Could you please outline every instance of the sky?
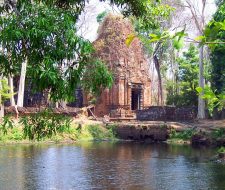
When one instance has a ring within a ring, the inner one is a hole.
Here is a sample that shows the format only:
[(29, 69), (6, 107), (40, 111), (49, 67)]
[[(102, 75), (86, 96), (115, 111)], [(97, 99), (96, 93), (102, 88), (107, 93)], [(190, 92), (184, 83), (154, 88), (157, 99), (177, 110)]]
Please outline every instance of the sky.
[[(110, 3), (103, 2), (99, 2), (99, 0), (90, 0), (85, 9), (85, 10), (80, 17), (80, 21), (78, 23), (78, 33), (85, 38), (91, 41), (95, 40), (97, 36), (97, 32), (99, 25), (96, 19), (97, 15), (101, 13), (106, 10), (110, 12), (112, 12), (116, 14), (119, 14), (119, 10), (117, 7), (113, 7), (108, 4)], [(205, 13), (206, 13), (207, 20), (210, 20), (213, 14), (216, 10), (216, 6), (215, 5), (214, 0), (207, 0), (207, 4)], [(190, 1), (197, 7), (201, 10), (201, 0), (188, 0)], [(189, 33), (191, 37), (197, 36), (196, 35), (196, 34), (193, 29), (193, 28), (190, 27)], [(185, 12), (184, 10), (184, 14), (190, 14), (190, 10), (186, 10)], [(186, 20), (185, 16), (183, 19)]]
[(93, 41), (95, 40), (97, 36), (97, 32), (99, 25), (96, 18), (98, 15), (99, 14), (105, 11), (107, 11), (111, 12), (115, 14), (119, 14), (119, 11), (117, 7), (113, 7), (107, 3), (103, 2), (99, 2), (99, 0), (89, 0), (91, 1), (87, 4), (85, 9), (81, 16), (79, 17), (78, 28), (78, 33), (85, 38), (91, 41)]

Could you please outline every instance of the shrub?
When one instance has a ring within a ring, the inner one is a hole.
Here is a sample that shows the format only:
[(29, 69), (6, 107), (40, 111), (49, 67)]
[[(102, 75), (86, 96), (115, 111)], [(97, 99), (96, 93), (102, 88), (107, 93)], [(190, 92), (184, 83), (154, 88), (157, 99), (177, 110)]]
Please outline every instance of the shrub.
[(58, 115), (54, 113), (50, 110), (45, 110), (43, 111), (30, 116), (22, 117), (19, 122), (23, 125), (23, 129), (24, 137), (27, 138), (28, 136), (29, 140), (32, 140), (37, 139), (38, 141), (46, 137), (50, 138), (58, 133), (62, 133), (64, 132), (70, 128), (71, 118), (63, 115)]
[(11, 134), (9, 136), (10, 140), (14, 140), (18, 141), (23, 140), (23, 136), (22, 129), (21, 131), (18, 127), (14, 127), (11, 131)]
[(1, 124), (0, 125), (0, 132), (2, 132), (5, 136), (8, 132), (8, 130), (13, 128), (13, 123), (12, 119), (8, 116), (4, 116), (6, 117), (3, 117), (3, 120)]
[(190, 140), (195, 133), (196, 132), (192, 129), (188, 129), (184, 131), (178, 132), (177, 131), (173, 129), (172, 131), (171, 129), (170, 138), (173, 139), (179, 139), (186, 140)]
[(217, 151), (218, 154), (224, 154), (225, 152), (225, 147), (220, 147)]
[(225, 128), (218, 128), (220, 129), (216, 129), (216, 130), (212, 132), (212, 137), (216, 138), (220, 138), (225, 136)]

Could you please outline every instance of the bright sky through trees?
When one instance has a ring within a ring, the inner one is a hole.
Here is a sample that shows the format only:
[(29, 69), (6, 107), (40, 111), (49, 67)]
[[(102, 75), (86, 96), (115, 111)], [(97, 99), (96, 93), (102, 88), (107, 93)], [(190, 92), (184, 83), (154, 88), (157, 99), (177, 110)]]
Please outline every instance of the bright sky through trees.
[[(105, 2), (99, 2), (99, 0), (90, 0), (90, 1), (87, 5), (84, 12), (83, 12), (79, 18), (79, 20), (80, 20), (78, 24), (79, 30), (79, 34), (88, 39), (91, 41), (95, 41), (97, 34), (97, 30), (99, 25), (96, 20), (97, 15), (101, 13), (106, 10), (107, 10), (114, 13), (114, 14), (118, 14), (119, 12), (118, 8), (114, 6), (115, 7), (110, 6), (109, 3)], [(206, 12), (207, 16), (206, 14), (207, 21), (209, 21), (216, 10), (216, 6), (215, 5), (214, 0), (207, 0)], [(189, 10), (186, 10), (180, 19), (183, 19), (184, 24), (190, 25), (190, 14)], [(189, 26), (188, 28), (188, 32), (191, 37), (196, 37), (196, 33), (193, 31), (193, 27)], [(201, 9), (200, 3), (197, 2), (201, 0), (189, 0), (189, 1), (193, 2), (195, 6), (199, 8), (200, 9), (196, 11), (202, 10)], [(189, 17), (189, 19), (186, 18)]]

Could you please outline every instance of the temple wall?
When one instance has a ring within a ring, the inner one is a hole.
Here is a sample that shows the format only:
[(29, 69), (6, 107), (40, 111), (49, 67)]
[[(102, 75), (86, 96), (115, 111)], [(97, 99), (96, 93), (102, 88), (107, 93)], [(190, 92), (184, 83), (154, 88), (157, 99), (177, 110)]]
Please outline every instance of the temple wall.
[(132, 111), (132, 102), (135, 110), (137, 106), (143, 108), (151, 106), (151, 82), (149, 74), (148, 64), (143, 51), (142, 45), (139, 39), (135, 38), (129, 47), (125, 43), (127, 36), (134, 32), (133, 27), (129, 20), (123, 18), (122, 16), (108, 15), (104, 21), (99, 29), (99, 35), (97, 40), (93, 44), (96, 50), (95, 56), (101, 59), (106, 63), (108, 67), (112, 72), (114, 76), (114, 83), (111, 89), (105, 90), (103, 91), (96, 104), (96, 115), (101, 116), (108, 115), (111, 111), (125, 114)]

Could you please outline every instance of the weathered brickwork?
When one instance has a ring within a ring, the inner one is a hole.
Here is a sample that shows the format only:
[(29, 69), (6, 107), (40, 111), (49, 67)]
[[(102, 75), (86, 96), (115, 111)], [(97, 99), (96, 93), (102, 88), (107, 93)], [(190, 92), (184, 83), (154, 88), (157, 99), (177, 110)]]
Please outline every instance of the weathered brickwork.
[(185, 107), (179, 108), (166, 106), (162, 107), (158, 106), (152, 106), (147, 109), (143, 110), (138, 110), (137, 113), (137, 120), (144, 121), (191, 121), (196, 119), (197, 117), (197, 109), (194, 107)]
[(111, 117), (132, 117), (134, 110), (142, 109), (151, 105), (151, 81), (149, 75), (148, 63), (144, 55), (143, 49), (140, 40), (136, 38), (133, 41), (130, 46), (127, 46), (125, 42), (128, 36), (134, 32), (132, 25), (129, 21), (125, 19), (120, 16), (109, 15), (104, 21), (101, 26), (99, 30), (99, 35), (97, 40), (93, 43), (96, 50), (96, 56), (103, 60), (108, 65), (109, 69), (113, 72), (114, 78), (114, 83), (111, 89), (107, 89), (103, 91), (101, 95), (98, 99), (96, 104), (95, 113), (98, 116), (109, 115), (109, 113)]

